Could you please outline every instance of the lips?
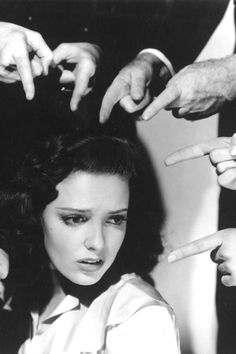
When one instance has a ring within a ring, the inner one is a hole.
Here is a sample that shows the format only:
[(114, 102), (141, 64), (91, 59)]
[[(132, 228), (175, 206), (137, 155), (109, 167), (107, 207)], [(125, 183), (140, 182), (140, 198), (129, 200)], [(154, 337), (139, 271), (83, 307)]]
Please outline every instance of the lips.
[(98, 258), (83, 258), (85, 259), (81, 259), (78, 261), (77, 262), (82, 268), (82, 269), (90, 271), (94, 271), (98, 269), (103, 265), (104, 261), (102, 259)]
[(96, 264), (94, 265), (102, 263), (103, 261), (100, 259), (84, 258), (86, 259), (79, 260), (78, 262), (84, 264), (92, 264), (90, 265)]

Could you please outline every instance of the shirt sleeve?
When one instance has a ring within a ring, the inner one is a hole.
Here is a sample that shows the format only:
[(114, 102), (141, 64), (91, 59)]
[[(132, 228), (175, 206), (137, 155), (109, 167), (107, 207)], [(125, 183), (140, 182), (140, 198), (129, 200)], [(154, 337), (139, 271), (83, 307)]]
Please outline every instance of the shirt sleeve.
[(160, 51), (160, 50), (152, 48), (147, 48), (138, 53), (140, 54), (145, 53), (149, 53), (154, 55), (162, 61), (163, 63), (168, 69), (172, 77), (173, 75), (174, 77), (175, 72), (172, 64), (169, 59), (165, 56), (165, 54)]
[(128, 320), (120, 324), (109, 329), (107, 336), (107, 353), (112, 354), (141, 354), (145, 353), (152, 354), (180, 354), (178, 335), (175, 325), (175, 322), (165, 307), (155, 306), (148, 306), (139, 310)]

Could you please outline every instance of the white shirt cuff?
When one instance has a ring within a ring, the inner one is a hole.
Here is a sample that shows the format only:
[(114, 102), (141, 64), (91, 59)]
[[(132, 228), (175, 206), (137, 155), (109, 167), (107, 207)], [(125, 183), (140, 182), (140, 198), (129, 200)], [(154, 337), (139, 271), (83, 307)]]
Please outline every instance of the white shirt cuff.
[(173, 67), (171, 63), (167, 57), (160, 51), (156, 49), (151, 48), (147, 48), (138, 53), (140, 54), (145, 53), (149, 53), (154, 55), (160, 59), (165, 65), (168, 69), (172, 76), (176, 75)]

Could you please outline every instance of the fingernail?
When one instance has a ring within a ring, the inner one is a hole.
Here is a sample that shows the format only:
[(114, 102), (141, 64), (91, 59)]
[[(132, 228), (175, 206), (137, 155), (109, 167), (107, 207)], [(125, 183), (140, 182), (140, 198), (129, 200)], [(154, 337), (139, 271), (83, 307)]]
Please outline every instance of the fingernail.
[(100, 116), (99, 121), (102, 125), (103, 124), (106, 122), (107, 118), (108, 117), (110, 117), (105, 113), (100, 113)]
[(177, 258), (174, 254), (170, 254), (167, 259), (168, 259), (168, 263), (171, 263), (177, 260)]
[(142, 119), (146, 121), (150, 119), (150, 116), (146, 113), (145, 112), (142, 116)]
[(70, 106), (71, 107), (71, 111), (76, 111), (78, 107), (77, 104), (77, 103), (72, 102)]
[(6, 278), (7, 276), (7, 271), (5, 272), (1, 271), (0, 274), (0, 280), (2, 280)]
[(30, 91), (26, 92), (26, 99), (28, 100), (32, 100), (34, 96), (35, 95), (31, 92)]
[(165, 159), (164, 164), (167, 166), (171, 166), (175, 165), (179, 162), (181, 161), (179, 160), (173, 156), (170, 156)]
[(102, 124), (106, 123), (107, 119), (103, 117), (102, 116), (99, 120), (100, 123)]
[(167, 157), (164, 162), (165, 165), (167, 166), (171, 165), (171, 162), (169, 158)]

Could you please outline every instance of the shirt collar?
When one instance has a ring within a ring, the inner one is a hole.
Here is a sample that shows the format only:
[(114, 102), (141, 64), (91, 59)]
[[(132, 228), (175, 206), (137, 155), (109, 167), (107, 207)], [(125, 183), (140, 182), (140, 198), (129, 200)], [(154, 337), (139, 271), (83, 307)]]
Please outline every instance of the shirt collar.
[[(145, 283), (138, 277), (134, 274), (128, 274), (123, 276), (119, 282), (111, 287), (92, 302), (81, 322), (79, 326), (78, 344), (80, 351), (93, 353), (103, 348), (106, 335), (107, 328), (115, 326), (127, 320), (140, 308), (153, 304), (165, 306), (165, 303), (158, 293), (151, 287)], [(61, 315), (74, 309), (78, 308), (80, 304), (79, 299), (68, 294), (53, 312), (44, 322), (46, 324), (51, 318), (51, 323)], [(37, 317), (32, 316), (33, 318), (33, 323), (37, 323)]]
[[(43, 322), (48, 322), (46, 321), (51, 320), (54, 318), (56, 319), (59, 316), (65, 313), (75, 309), (79, 307), (80, 306), (80, 302), (78, 298), (71, 295), (66, 295), (65, 297), (59, 304), (56, 308), (50, 315), (45, 318)], [(31, 316), (34, 322), (38, 317), (38, 312), (36, 311), (32, 311), (31, 314)]]

